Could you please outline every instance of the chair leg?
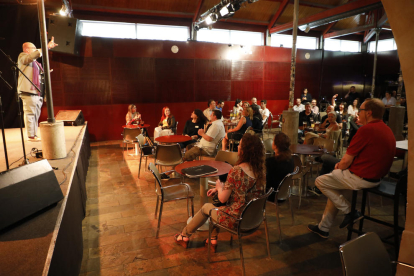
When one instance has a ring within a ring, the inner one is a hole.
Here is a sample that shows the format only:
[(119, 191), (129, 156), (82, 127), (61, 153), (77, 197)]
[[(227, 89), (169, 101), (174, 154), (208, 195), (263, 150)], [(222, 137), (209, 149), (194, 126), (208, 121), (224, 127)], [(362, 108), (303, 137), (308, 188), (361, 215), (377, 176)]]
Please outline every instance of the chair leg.
[[(352, 211), (352, 214), (355, 210), (356, 208), (357, 196), (357, 192), (359, 191), (354, 190), (352, 194), (351, 213)], [(350, 225), (349, 223), (348, 230), (347, 241), (351, 240), (353, 231), (353, 221)]]
[(210, 216), (209, 221), (209, 230), (208, 245), (208, 261), (211, 262), (211, 233), (213, 228), (213, 224)]
[(140, 173), (142, 161), (142, 154), (140, 157), (139, 167), (138, 178), (140, 178)]
[(242, 239), (240, 235), (238, 235), (239, 246), (240, 252), (240, 256), (242, 268), (242, 275), (244, 276), (246, 275), (245, 272), (244, 259), (243, 254), (242, 243)]
[(162, 214), (163, 204), (163, 203), (161, 200), (160, 209), (158, 220), (158, 223), (156, 236), (157, 240), (159, 236), (160, 226)]
[(193, 198), (191, 198), (191, 210), (192, 214), (191, 212), (193, 218), (194, 216), (194, 209)]
[(300, 209), (302, 196), (302, 179), (304, 178), (300, 178), (299, 180), (298, 178), (298, 184), (299, 196), (299, 200), (298, 209)]
[(294, 218), (293, 205), (291, 199), (291, 197), (290, 194), (288, 200), (289, 198), (289, 205), (291, 210), (292, 224), (293, 226), (294, 224)]
[(158, 208), (159, 202), (159, 198), (157, 195), (157, 199), (155, 212), (154, 219), (158, 218), (157, 217)]
[[(361, 207), (361, 213), (364, 217), (365, 213), (365, 209), (366, 205), (367, 194), (366, 190), (363, 190), (363, 193)], [(362, 218), (359, 223), (359, 231), (362, 232), (363, 226), (364, 218)], [(360, 235), (359, 233), (358, 235)]]
[(269, 241), (268, 230), (266, 218), (264, 220), (265, 229), (266, 241), (268, 253), (268, 258), (271, 259), (270, 246)]
[(187, 212), (189, 218), (190, 215), (190, 211), (189, 204), (189, 200), (187, 196), (187, 202), (186, 207), (187, 205)]
[(399, 235), (399, 201), (400, 193), (399, 195), (398, 193), (394, 195), (394, 244), (395, 248), (396, 258), (398, 261), (399, 249), (400, 242)]
[(145, 163), (144, 171), (146, 171), (147, 166), (147, 162), (148, 156), (146, 156)]
[(279, 239), (279, 243), (283, 242), (282, 241), (281, 223), (280, 222), (279, 209), (277, 201), (277, 199), (275, 199), (276, 211), (276, 216), (278, 225)]
[(231, 234), (230, 241), (230, 245), (234, 244), (233, 243), (233, 234)]

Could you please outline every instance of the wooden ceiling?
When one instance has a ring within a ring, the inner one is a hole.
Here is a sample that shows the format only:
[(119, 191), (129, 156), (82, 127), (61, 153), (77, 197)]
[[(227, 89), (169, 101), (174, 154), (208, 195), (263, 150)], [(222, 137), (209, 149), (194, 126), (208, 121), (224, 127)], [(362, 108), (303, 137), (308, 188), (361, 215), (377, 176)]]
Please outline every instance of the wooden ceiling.
[[(197, 18), (196, 14), (200, 15), (219, 3), (221, 0), (69, 0), (72, 6), (74, 18), (79, 14), (87, 12), (96, 14), (98, 16), (103, 14), (108, 15), (108, 21), (111, 21), (110, 15), (118, 16), (118, 18), (124, 14), (129, 14), (138, 17), (159, 17), (161, 21), (167, 18), (177, 18), (190, 22)], [(239, 23), (257, 25), (269, 28), (293, 21), (293, 0), (260, 0), (250, 4), (246, 3), (242, 5), (242, 8), (236, 12), (234, 16), (228, 19), (223, 23)], [(348, 3), (369, 0), (308, 0), (304, 1), (300, 0), (299, 15), (299, 19), (303, 19)], [(368, 11), (366, 13), (349, 17), (338, 21), (330, 26), (329, 32), (351, 29), (367, 24), (368, 16)], [(45, 5), (49, 12), (58, 11), (62, 4), (62, 0), (46, 0)], [(15, 4), (25, 4), (36, 3), (36, 0), (0, 0), (0, 3)], [(328, 24), (312, 29), (322, 33), (327, 30)], [(268, 25), (279, 11), (280, 14), (275, 22), (272, 26)], [(279, 10), (282, 6), (284, 9)], [(379, 14), (383, 14), (382, 10)]]

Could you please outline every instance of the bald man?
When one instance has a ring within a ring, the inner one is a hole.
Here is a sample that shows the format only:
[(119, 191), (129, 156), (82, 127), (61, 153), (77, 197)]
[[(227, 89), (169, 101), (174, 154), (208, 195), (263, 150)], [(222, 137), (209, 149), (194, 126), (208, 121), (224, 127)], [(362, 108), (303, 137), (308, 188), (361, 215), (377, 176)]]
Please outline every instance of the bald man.
[[(18, 85), (18, 93), (23, 103), (24, 119), (28, 140), (35, 142), (40, 140), (37, 136), (38, 121), (40, 116), (44, 95), (43, 88), (41, 84), (41, 73), (43, 73), (43, 69), (40, 63), (35, 60), (42, 56), (42, 52), (41, 49), (37, 49), (33, 43), (27, 42), (22, 45), (23, 51), (18, 58), (18, 66), (23, 73), (29, 78), (40, 91), (40, 92), (19, 72)], [(49, 50), (59, 45), (54, 42), (54, 36), (47, 45)]]

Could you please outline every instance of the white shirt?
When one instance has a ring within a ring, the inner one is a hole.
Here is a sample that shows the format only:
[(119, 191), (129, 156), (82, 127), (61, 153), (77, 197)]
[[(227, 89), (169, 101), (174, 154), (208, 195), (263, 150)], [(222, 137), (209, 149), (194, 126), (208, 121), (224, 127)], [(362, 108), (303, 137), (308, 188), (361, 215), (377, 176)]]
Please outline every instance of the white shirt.
[[(266, 108), (264, 109), (260, 109), (259, 111), (262, 116), (263, 120), (262, 121), (263, 125), (265, 122), (267, 118), (268, 120), (269, 114), (270, 116), (270, 111)], [(266, 116), (266, 119), (265, 118)]]
[(351, 116), (356, 116), (358, 113), (358, 108), (353, 108), (353, 106), (351, 105), (348, 106), (348, 111), (347, 113)]
[(301, 111), (305, 110), (305, 106), (302, 104), (298, 105), (300, 106), (294, 105), (293, 110), (299, 112), (303, 112)]
[(208, 136), (214, 139), (210, 142), (203, 138), (202, 137), (201, 141), (195, 145), (205, 150), (209, 155), (213, 155), (214, 153), (215, 148), (219, 140), (225, 136), (225, 129), (222, 120), (215, 120), (209, 128), (206, 134)]
[(209, 108), (208, 108), (204, 110), (203, 113), (205, 117), (209, 120), (210, 120), (210, 116), (212, 112), (213, 111)]
[(312, 111), (315, 115), (319, 114), (319, 107), (317, 106), (312, 106), (311, 111), (312, 109)]
[(388, 101), (386, 97), (385, 96), (382, 100), (382, 101), (385, 105), (389, 105), (394, 106), (396, 105), (396, 99), (393, 97), (391, 97)]

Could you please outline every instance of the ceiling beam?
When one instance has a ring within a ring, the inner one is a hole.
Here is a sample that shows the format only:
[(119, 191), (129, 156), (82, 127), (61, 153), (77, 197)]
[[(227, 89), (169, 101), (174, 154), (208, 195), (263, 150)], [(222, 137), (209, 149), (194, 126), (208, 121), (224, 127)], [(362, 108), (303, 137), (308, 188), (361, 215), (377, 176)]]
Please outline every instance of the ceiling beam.
[(72, 7), (74, 12), (77, 11), (85, 11), (104, 12), (111, 13), (126, 14), (130, 14), (148, 16), (152, 16), (176, 18), (193, 18), (194, 14), (192, 13), (173, 12), (165, 11), (144, 10), (140, 9), (119, 8), (102, 6), (89, 5), (73, 4)]
[(377, 19), (375, 23), (376, 28), (372, 29), (364, 36), (363, 43), (367, 43), (376, 33), (376, 29), (379, 28), (380, 28), (386, 23), (388, 19), (386, 13), (384, 13), (382, 17), (378, 20)]
[(279, 6), (279, 7), (276, 13), (275, 13), (270, 21), (269, 26), (268, 24), (268, 29), (271, 29), (275, 23), (284, 11), (288, 4), (290, 0), (283, 0)]
[(199, 16), (200, 10), (204, 1), (205, 0), (199, 0), (196, 10), (194, 14), (194, 16), (192, 22), (196, 22)]
[[(303, 1), (301, 0), (299, 3), (300, 6), (304, 6), (316, 8), (327, 9), (331, 9), (337, 7), (333, 5), (331, 5), (323, 4), (306, 1)], [(265, 1), (270, 2), (277, 2), (281, 3), (285, 1), (283, 0), (261, 0), (261, 2)], [(294, 0), (289, 0), (289, 3), (292, 4), (294, 3)]]
[(374, 34), (375, 36), (376, 30), (377, 29), (372, 29), (364, 36), (363, 43), (366, 43), (371, 39)]
[(329, 32), (330, 30), (338, 21), (334, 21), (336, 22), (329, 23), (328, 25), (322, 33), (323, 36)]
[(329, 33), (324, 35), (324, 39), (340, 37), (343, 36), (356, 33), (367, 30), (371, 29), (376, 26), (374, 25), (376, 24), (368, 24), (370, 25), (366, 25), (355, 27), (356, 28), (346, 29)]
[[(298, 24), (299, 26), (306, 25), (310, 25), (311, 28), (314, 28), (323, 25), (346, 18), (365, 12), (382, 7), (382, 4), (380, 0), (360, 0), (358, 1), (354, 1), (337, 7), (332, 9), (327, 10), (305, 18), (300, 19)], [(277, 33), (293, 29), (293, 21), (285, 24), (274, 27), (270, 29), (270, 33)]]

